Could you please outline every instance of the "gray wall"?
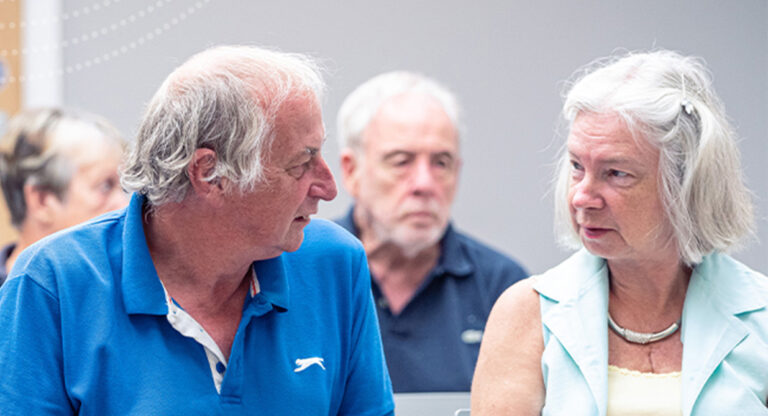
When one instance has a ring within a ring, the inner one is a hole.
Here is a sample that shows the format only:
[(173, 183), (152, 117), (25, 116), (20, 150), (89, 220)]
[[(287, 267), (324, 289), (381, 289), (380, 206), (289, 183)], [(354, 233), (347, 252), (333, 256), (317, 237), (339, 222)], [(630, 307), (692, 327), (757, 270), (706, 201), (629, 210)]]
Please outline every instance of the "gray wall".
[[(643, 49), (662, 47), (704, 57), (714, 74), (715, 84), (742, 139), (741, 146), (748, 183), (757, 196), (760, 240), (736, 256), (758, 270), (768, 272), (768, 140), (768, 2), (761, 0), (525, 1), (493, 0), (471, 2), (454, 0), (400, 1), (330, 1), (140, 0), (103, 2), (94, 0), (63, 0), (62, 13), (70, 13), (63, 23), (64, 55), (64, 103), (96, 111), (112, 119), (125, 134), (133, 135), (144, 105), (166, 75), (188, 56), (209, 46), (230, 42), (274, 46), (283, 50), (309, 53), (324, 59), (328, 71), (329, 93), (324, 115), (330, 140), (324, 152), (334, 172), (338, 173), (338, 151), (335, 141), (335, 114), (344, 96), (369, 76), (392, 69), (410, 69), (431, 75), (456, 90), (465, 110), (466, 139), (463, 146), (464, 168), (453, 215), (457, 225), (522, 261), (533, 272), (541, 272), (568, 255), (553, 244), (551, 196), (547, 191), (553, 160), (560, 139), (555, 134), (562, 84), (578, 67), (618, 49)], [(351, 200), (343, 191), (335, 201), (321, 205), (320, 216), (333, 217), (343, 213)]]

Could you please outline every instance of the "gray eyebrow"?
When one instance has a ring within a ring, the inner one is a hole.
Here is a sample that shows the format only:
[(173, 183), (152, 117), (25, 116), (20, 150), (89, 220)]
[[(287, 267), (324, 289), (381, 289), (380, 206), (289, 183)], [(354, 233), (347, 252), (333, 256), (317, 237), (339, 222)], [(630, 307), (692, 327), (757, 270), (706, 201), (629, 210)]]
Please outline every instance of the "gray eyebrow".
[(320, 148), (310, 147), (306, 147), (304, 150), (303, 154), (307, 154), (313, 157), (313, 156), (317, 155), (320, 151)]

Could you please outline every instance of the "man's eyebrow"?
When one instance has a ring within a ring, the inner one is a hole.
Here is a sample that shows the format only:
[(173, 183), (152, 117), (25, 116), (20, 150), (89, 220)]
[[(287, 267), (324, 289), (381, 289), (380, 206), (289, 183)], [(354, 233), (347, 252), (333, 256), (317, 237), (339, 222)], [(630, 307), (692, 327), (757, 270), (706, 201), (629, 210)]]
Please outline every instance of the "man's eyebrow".
[(450, 151), (439, 151), (431, 153), (431, 156), (436, 156), (440, 157), (443, 156), (447, 156), (451, 158), (456, 158), (457, 156), (454, 152)]
[(414, 152), (399, 149), (395, 149), (387, 152), (383, 155), (382, 159), (386, 159), (397, 156), (401, 155), (405, 155), (409, 156), (414, 154)]
[(308, 156), (311, 158), (315, 156), (320, 152), (320, 148), (312, 147), (307, 146), (309, 147), (306, 147), (295, 156), (291, 159), (291, 163), (296, 162)]

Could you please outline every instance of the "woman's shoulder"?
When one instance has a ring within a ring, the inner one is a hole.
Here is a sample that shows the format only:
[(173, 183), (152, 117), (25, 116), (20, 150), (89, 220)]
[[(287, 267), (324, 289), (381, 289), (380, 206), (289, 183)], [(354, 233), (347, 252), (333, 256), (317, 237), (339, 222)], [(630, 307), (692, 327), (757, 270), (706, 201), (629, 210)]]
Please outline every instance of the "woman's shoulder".
[(695, 287), (704, 288), (720, 301), (727, 308), (742, 308), (746, 305), (758, 303), (764, 306), (768, 305), (768, 278), (763, 274), (750, 268), (727, 254), (721, 253), (712, 253), (704, 257), (703, 261), (694, 268), (693, 278), (695, 282)]
[(577, 297), (581, 292), (590, 288), (596, 283), (600, 283), (601, 279), (607, 276), (605, 260), (590, 253), (585, 249), (581, 249), (550, 269), (539, 275), (532, 276), (533, 282), (533, 289), (538, 293), (547, 298), (558, 302)]
[(539, 297), (533, 287), (535, 282), (533, 278), (527, 278), (516, 283), (505, 290), (494, 306), (487, 323), (474, 376), (472, 388), (472, 413), (480, 415), (498, 414), (500, 410), (512, 414), (539, 414), (544, 402), (544, 386), (540, 363), (543, 350), (543, 339), (539, 306)]
[(539, 315), (539, 296), (534, 287), (539, 276), (533, 276), (521, 280), (510, 286), (500, 295), (493, 308), (497, 315), (507, 316), (513, 319), (521, 315)]

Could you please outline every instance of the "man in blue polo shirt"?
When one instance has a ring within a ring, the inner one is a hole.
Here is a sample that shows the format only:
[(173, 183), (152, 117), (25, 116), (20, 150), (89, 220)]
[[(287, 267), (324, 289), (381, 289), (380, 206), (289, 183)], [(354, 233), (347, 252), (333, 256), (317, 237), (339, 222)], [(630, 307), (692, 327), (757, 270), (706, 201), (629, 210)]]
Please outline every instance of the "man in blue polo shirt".
[(485, 323), (494, 301), (510, 285), (527, 275), (524, 269), (512, 260), (454, 229), (449, 220), (460, 168), (458, 120), (458, 106), (452, 93), (431, 79), (409, 72), (390, 72), (373, 78), (360, 86), (347, 97), (338, 114), (338, 129), (344, 185), (356, 201), (347, 216), (336, 221), (360, 238), (367, 252), (386, 358), (395, 392), (469, 391)]
[(393, 415), (391, 388), (382, 352), (363, 248), (355, 239), (331, 222), (310, 220), (320, 200), (330, 200), (337, 194), (333, 178), (320, 152), (325, 136), (320, 109), (321, 80), (316, 66), (309, 58), (251, 47), (216, 47), (194, 56), (168, 77), (150, 103), (121, 177), (124, 188), (134, 192), (129, 206), (34, 244), (20, 256), (8, 281), (0, 290), (0, 415)]

